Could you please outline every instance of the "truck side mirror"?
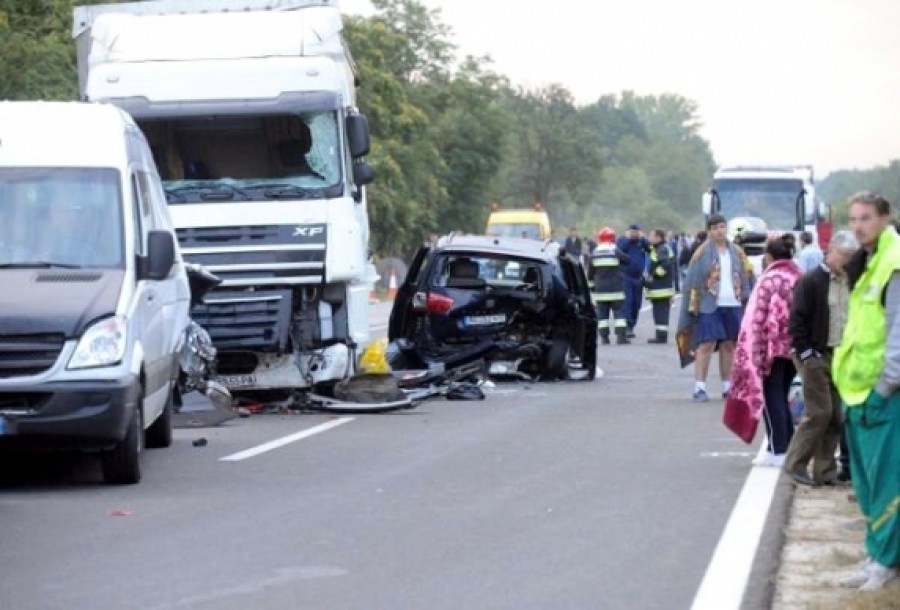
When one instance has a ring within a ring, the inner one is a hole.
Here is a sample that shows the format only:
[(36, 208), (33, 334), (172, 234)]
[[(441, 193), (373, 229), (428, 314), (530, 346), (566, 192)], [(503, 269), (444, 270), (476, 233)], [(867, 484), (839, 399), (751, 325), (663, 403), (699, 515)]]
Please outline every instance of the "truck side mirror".
[(799, 194), (796, 200), (796, 224), (793, 230), (800, 231), (804, 230), (805, 226), (807, 201), (806, 196), (806, 191), (804, 188)]
[(175, 262), (175, 242), (172, 233), (165, 231), (155, 230), (148, 233), (148, 249), (147, 256), (141, 259), (139, 279), (160, 280), (167, 278)]
[(702, 196), (702, 210), (703, 214), (707, 216), (712, 213), (712, 192), (705, 192)]
[(373, 167), (367, 162), (364, 161), (354, 162), (352, 167), (354, 183), (358, 186), (364, 186), (371, 183), (375, 177), (375, 172)]
[(355, 159), (362, 157), (368, 154), (370, 150), (370, 135), (366, 117), (362, 114), (354, 114), (346, 117), (345, 122), (351, 157)]

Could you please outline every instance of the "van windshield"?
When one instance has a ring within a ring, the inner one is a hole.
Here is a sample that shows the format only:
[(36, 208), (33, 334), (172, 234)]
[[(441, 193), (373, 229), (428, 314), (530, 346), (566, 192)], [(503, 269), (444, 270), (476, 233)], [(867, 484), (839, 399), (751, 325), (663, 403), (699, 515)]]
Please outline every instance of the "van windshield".
[(174, 204), (230, 201), (334, 198), (343, 194), (337, 114), (333, 109), (297, 113), (242, 115), (211, 115), (158, 119), (141, 119), (139, 123), (148, 140), (165, 187), (168, 203)]
[(63, 267), (124, 268), (124, 245), (119, 171), (110, 168), (0, 167), (0, 267)]

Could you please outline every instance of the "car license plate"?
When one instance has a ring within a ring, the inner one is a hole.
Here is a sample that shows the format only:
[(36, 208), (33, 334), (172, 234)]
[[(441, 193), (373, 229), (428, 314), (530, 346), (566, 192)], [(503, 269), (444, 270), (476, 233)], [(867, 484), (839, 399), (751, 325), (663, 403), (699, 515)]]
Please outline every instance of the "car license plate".
[(506, 318), (505, 314), (498, 314), (494, 315), (489, 315), (467, 316), (463, 319), (466, 326), (479, 326), (497, 324), (501, 324), (506, 322)]
[(229, 388), (256, 386), (256, 379), (255, 375), (249, 374), (245, 374), (243, 375), (220, 375), (215, 378), (217, 382)]

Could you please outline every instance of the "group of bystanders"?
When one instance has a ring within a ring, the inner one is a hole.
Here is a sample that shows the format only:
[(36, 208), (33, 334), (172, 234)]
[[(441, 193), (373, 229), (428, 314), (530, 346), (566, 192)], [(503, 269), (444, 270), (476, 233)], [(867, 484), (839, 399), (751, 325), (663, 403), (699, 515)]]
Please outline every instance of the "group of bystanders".
[[(708, 241), (693, 253), (684, 282), (679, 334), (689, 338), (695, 365), (694, 401), (708, 402), (706, 383), (712, 353), (719, 350), (726, 425), (750, 443), (760, 417), (765, 422), (768, 449), (754, 461), (754, 465), (781, 467), (798, 485), (837, 485), (850, 479), (866, 524), (866, 561), (840, 584), (865, 590), (879, 589), (898, 577), (900, 566), (900, 301), (900, 238), (891, 221), (891, 204), (879, 194), (864, 192), (852, 196), (849, 203), (849, 231), (836, 232), (823, 255), (804, 234), (799, 257), (792, 235), (772, 238), (766, 243), (763, 272), (755, 279), (741, 248), (727, 240), (725, 218), (714, 215), (708, 219)], [(791, 382), (799, 372), (805, 409), (795, 429), (788, 403)]]

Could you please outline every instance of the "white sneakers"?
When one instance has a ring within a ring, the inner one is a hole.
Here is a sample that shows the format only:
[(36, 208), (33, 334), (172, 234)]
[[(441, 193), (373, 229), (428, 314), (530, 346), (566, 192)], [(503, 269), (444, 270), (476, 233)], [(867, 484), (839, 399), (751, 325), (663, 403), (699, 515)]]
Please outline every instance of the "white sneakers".
[(838, 581), (839, 586), (845, 588), (858, 588), (865, 584), (869, 578), (869, 570), (873, 562), (868, 556), (859, 566), (858, 566), (853, 574)]
[(762, 452), (751, 461), (754, 466), (782, 468), (784, 465), (786, 454), (773, 454), (769, 452)]
[(885, 566), (874, 561), (870, 558), (867, 558), (854, 574), (839, 581), (840, 586), (846, 588), (857, 588), (862, 591), (874, 591), (880, 589), (893, 580), (898, 577), (898, 569)]

